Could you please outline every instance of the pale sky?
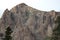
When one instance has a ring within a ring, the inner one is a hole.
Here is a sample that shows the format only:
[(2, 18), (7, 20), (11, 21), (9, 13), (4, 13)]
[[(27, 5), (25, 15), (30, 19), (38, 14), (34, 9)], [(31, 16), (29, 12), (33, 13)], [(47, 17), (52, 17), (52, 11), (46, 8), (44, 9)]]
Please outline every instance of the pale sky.
[(0, 0), (0, 18), (6, 8), (10, 9), (9, 10), (15, 6), (16, 5), (22, 3), (24, 3), (30, 6), (39, 10), (50, 11), (51, 10), (60, 11), (60, 0)]

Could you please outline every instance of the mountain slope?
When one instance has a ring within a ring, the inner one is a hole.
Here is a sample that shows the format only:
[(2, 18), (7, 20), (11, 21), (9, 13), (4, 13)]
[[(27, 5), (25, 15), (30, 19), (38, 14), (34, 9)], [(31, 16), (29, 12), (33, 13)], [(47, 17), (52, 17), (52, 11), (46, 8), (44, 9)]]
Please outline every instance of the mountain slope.
[(0, 38), (4, 37), (5, 33), (5, 29), (8, 27), (12, 27), (11, 28), (13, 31), (14, 32), (10, 35), (13, 37), (12, 40), (45, 40), (45, 39), (48, 35), (50, 37), (52, 33), (52, 31), (55, 27), (55, 25), (54, 21), (56, 18), (56, 16), (60, 15), (60, 12), (56, 12), (53, 10), (49, 12), (44, 11), (40, 11), (31, 7), (30, 7), (27, 5), (23, 3), (19, 4), (14, 7), (10, 10), (6, 9), (3, 14), (2, 18), (0, 20), (0, 34), (1, 36), (1, 32), (3, 36)]

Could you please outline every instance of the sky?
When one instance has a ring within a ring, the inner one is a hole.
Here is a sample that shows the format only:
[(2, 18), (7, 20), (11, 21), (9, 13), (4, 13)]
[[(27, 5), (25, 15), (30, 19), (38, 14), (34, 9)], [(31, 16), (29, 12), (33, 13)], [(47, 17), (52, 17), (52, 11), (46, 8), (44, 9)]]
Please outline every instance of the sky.
[(60, 11), (60, 0), (0, 0), (0, 17), (1, 17), (4, 11), (4, 10), (8, 8), (9, 10), (18, 4), (23, 3), (27, 4), (27, 5), (37, 9), (39, 10), (48, 11), (52, 10), (59, 11)]

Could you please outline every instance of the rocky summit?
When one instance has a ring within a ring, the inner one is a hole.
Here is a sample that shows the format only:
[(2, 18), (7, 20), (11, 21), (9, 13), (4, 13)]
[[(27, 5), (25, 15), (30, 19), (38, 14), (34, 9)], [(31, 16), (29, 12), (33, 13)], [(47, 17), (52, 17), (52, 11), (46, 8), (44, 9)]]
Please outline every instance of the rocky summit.
[(11, 37), (12, 35), (12, 40), (46, 40), (44, 39), (48, 36), (51, 37), (52, 35), (52, 31), (55, 27), (55, 22), (53, 22), (57, 19), (55, 18), (60, 15), (60, 12), (57, 12), (53, 10), (49, 11), (43, 11), (35, 9), (23, 3), (17, 5), (16, 6), (9, 10), (7, 9), (5, 10), (1, 18), (0, 19), (0, 40), (2, 40), (3, 37), (4, 39), (6, 28), (9, 27), (10, 27), (13, 32), (12, 31)]

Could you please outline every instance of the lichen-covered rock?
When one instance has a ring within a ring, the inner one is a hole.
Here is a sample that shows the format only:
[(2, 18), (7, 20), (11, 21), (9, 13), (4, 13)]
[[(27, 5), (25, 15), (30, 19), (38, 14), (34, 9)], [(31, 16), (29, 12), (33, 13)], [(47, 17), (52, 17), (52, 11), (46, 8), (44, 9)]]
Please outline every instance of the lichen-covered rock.
[(60, 15), (60, 12), (56, 12), (53, 10), (49, 12), (44, 11), (40, 11), (31, 7), (27, 6), (27, 5), (23, 3), (21, 4), (20, 4), (14, 7), (10, 10), (6, 9), (3, 14), (2, 18), (0, 20), (0, 35), (1, 33), (4, 35), (0, 36), (0, 40), (3, 36), (4, 38), (5, 33), (5, 29), (8, 27), (12, 27), (11, 28), (13, 32), (11, 35), (12, 36), (12, 40), (45, 40), (45, 39), (48, 35), (50, 37), (52, 33), (52, 31), (55, 27), (55, 22), (54, 22), (56, 18), (56, 16)]

